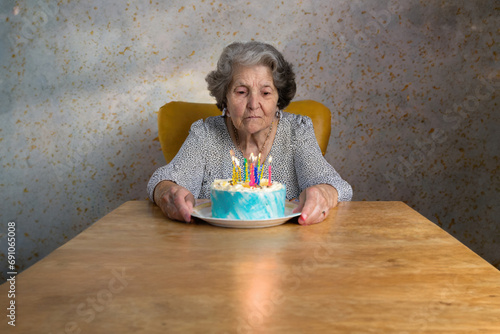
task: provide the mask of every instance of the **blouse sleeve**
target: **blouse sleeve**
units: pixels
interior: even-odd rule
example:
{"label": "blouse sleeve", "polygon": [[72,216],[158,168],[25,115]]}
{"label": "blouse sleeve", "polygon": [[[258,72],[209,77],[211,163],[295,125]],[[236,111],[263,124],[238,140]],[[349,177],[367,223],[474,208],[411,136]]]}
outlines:
{"label": "blouse sleeve", "polygon": [[328,184],[334,187],[338,193],[338,201],[351,201],[353,192],[351,187],[337,172],[328,162],[323,156],[320,148],[315,137],[313,125],[311,120],[308,116],[295,115],[294,119],[296,123],[292,128],[292,142],[294,146],[294,163],[301,192],[308,187],[320,184]]}
{"label": "blouse sleeve", "polygon": [[204,170],[205,162],[204,157],[207,155],[203,153],[205,149],[205,144],[207,140],[207,129],[202,119],[193,123],[188,136],[177,154],[170,163],[157,169],[151,177],[147,185],[147,189],[150,200],[154,202],[154,190],[158,183],[165,180],[170,180],[187,189],[197,198],[200,193]]}

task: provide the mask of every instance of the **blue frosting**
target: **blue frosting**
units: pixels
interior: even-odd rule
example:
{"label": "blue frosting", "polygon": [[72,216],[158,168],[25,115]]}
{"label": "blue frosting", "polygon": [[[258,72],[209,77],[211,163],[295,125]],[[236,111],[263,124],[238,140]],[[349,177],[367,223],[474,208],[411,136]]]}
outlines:
{"label": "blue frosting", "polygon": [[273,191],[244,191],[246,192],[237,191],[217,190],[211,189],[212,213],[212,217],[217,218],[221,218],[245,220],[254,220],[274,218],[284,217],[285,212],[286,188],[284,184],[281,189]]}

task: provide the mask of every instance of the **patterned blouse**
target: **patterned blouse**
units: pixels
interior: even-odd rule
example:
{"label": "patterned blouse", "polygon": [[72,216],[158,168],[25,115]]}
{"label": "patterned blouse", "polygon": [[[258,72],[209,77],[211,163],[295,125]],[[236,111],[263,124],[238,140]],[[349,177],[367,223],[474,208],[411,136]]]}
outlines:
{"label": "patterned blouse", "polygon": [[[178,153],[170,163],[157,169],[149,181],[147,187],[149,198],[154,201],[153,193],[157,184],[164,180],[169,180],[188,189],[197,198],[210,198],[210,186],[215,179],[232,179],[232,162],[230,152],[231,148],[239,160],[244,161],[243,155],[235,146],[230,136],[223,116],[208,117],[205,121],[199,120],[192,124],[189,134]],[[312,122],[310,117],[282,112],[273,144],[268,156],[272,156],[272,179],[286,185],[286,199],[298,198],[301,192],[308,187],[319,184],[329,184],[338,190],[338,201],[350,201],[352,197],[352,188],[323,157],[315,136]],[[264,171],[268,171],[268,159]]]}

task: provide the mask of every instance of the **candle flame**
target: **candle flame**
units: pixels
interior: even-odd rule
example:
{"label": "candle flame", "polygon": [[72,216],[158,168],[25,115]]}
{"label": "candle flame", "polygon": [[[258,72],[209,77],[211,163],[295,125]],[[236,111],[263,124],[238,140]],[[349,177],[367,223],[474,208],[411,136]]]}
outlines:
{"label": "candle flame", "polygon": [[269,156],[269,164],[271,164],[272,160],[272,156]]}

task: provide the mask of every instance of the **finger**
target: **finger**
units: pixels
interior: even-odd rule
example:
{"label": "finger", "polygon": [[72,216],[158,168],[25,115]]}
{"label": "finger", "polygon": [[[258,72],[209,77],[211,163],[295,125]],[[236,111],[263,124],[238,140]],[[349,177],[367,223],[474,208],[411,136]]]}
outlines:
{"label": "finger", "polygon": [[187,199],[188,206],[190,213],[190,222],[193,223],[195,222],[193,217],[191,216],[194,210],[195,202],[196,204],[195,199],[192,193],[189,192],[189,196],[188,194]]}
{"label": "finger", "polygon": [[173,220],[182,221],[184,220],[178,208],[178,204],[177,204],[172,201],[170,201],[166,207],[166,215],[169,219]]}
{"label": "finger", "polygon": [[[175,186],[170,188],[168,192],[163,195],[161,203],[162,201],[161,207],[163,212],[169,219],[181,221],[190,221],[190,213],[192,212],[187,205],[185,198],[191,193],[188,190],[179,186]],[[189,214],[185,214],[187,211]]]}
{"label": "finger", "polygon": [[166,217],[172,220],[179,220],[179,218],[177,214],[177,211],[175,206],[170,198],[172,194],[164,194],[161,198],[158,204]]}
{"label": "finger", "polygon": [[177,219],[182,221],[189,222],[191,219],[192,205],[191,208],[190,208],[186,199],[188,197],[189,193],[187,190],[181,189],[176,192],[174,199],[175,211],[177,211],[177,216],[181,219]]}
{"label": "finger", "polygon": [[309,203],[312,203],[312,201],[306,201],[306,203],[305,203],[298,221],[301,225],[310,225],[317,215],[318,214],[314,212],[315,210],[314,206]]}
{"label": "finger", "polygon": [[191,217],[191,213],[193,212],[194,202],[194,197],[189,191],[188,194],[184,197],[184,201],[185,205],[179,210],[185,222],[191,222],[192,218]]}
{"label": "finger", "polygon": [[326,219],[326,218],[328,215],[328,210],[324,210],[320,212],[319,216],[315,222],[315,223],[319,223]]}
{"label": "finger", "polygon": [[312,187],[306,189],[305,194],[307,199],[302,210],[302,213],[299,219],[299,223],[303,225],[308,225],[316,223],[323,221],[326,215],[328,208],[326,204],[325,198],[321,194],[321,192],[317,189]]}
{"label": "finger", "polygon": [[191,212],[188,207],[186,203],[184,201],[184,204],[180,205],[178,209],[178,211],[182,221],[186,222],[190,222],[191,218]]}
{"label": "finger", "polygon": [[320,207],[316,207],[311,214],[306,215],[306,217],[302,219],[299,219],[299,223],[303,225],[309,225],[316,224],[321,222],[325,219],[327,215],[327,211],[321,211]]}
{"label": "finger", "polygon": [[183,220],[179,213],[177,209],[174,205],[170,204],[168,204],[163,211],[165,215],[168,219],[173,220],[181,221]]}
{"label": "finger", "polygon": [[186,201],[191,209],[194,207],[195,201],[194,195],[190,192],[188,190],[188,195],[186,197]]}

